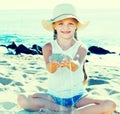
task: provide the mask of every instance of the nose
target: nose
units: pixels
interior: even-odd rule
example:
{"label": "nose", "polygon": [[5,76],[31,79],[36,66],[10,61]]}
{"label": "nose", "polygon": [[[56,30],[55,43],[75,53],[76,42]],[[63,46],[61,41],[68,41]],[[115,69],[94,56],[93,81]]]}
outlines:
{"label": "nose", "polygon": [[69,26],[70,25],[66,24],[63,26],[64,30],[70,29],[69,28]]}

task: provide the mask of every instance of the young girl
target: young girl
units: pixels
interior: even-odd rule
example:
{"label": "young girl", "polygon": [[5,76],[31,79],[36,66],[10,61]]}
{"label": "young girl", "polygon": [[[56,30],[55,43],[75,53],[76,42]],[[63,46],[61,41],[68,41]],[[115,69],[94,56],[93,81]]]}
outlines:
{"label": "young girl", "polygon": [[[84,66],[85,58],[87,53],[87,49],[85,45],[82,42],[78,41],[76,34],[77,30],[83,28],[88,24],[86,23],[82,23],[76,16],[76,12],[74,8],[71,4],[60,4],[55,7],[54,12],[54,18],[50,20],[46,21],[44,20],[42,23],[44,27],[48,30],[53,30],[54,32],[54,40],[46,44],[43,48],[43,54],[46,65],[46,69],[50,72],[50,76],[48,79],[48,92],[43,94],[37,93],[28,97],[21,95],[18,96],[18,102],[20,106],[27,110],[31,110],[35,111],[40,109],[40,114],[44,113],[49,114],[60,114],[58,113],[67,114],[111,114],[115,109],[115,104],[113,101],[107,100],[100,100],[92,98],[90,98],[84,87],[84,83],[86,79],[84,71]],[[54,59],[58,58],[62,58],[62,59],[58,61]],[[71,59],[67,59],[68,56]]]}

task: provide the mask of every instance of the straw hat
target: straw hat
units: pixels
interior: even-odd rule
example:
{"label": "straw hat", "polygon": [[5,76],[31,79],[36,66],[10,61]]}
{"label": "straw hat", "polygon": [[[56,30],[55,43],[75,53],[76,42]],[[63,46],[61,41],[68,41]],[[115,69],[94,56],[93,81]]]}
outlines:
{"label": "straw hat", "polygon": [[58,21],[68,18],[75,18],[79,23],[79,29],[85,28],[88,24],[88,22],[84,22],[80,21],[76,15],[76,11],[74,7],[70,4],[60,4],[56,6],[53,11],[53,18],[49,20],[42,20],[42,24],[45,29],[49,31],[52,31],[53,29],[52,23]]}

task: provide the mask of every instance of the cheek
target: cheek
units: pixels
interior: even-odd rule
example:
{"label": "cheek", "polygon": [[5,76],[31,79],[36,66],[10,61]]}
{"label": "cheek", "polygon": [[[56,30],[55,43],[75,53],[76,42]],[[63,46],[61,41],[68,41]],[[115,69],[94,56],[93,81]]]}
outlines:
{"label": "cheek", "polygon": [[54,28],[56,31],[60,31],[62,27],[58,26],[60,27],[57,26]]}

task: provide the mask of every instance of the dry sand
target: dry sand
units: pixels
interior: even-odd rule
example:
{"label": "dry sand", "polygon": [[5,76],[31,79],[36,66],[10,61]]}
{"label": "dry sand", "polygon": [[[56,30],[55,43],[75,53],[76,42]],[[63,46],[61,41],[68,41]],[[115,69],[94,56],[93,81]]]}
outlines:
{"label": "dry sand", "polygon": [[[39,55],[13,55],[0,55],[0,110],[0,114],[26,114],[37,114],[37,112],[28,112],[23,110],[22,108],[17,105],[17,95],[22,93],[31,94],[37,92],[43,92],[47,90],[47,87],[45,83],[48,77],[45,69],[45,65],[43,59],[43,57]],[[89,82],[87,88],[90,94],[94,95],[98,98],[111,99],[116,102],[117,106],[117,112],[114,114],[120,114],[120,67],[118,66],[96,65],[90,62],[89,62],[87,63],[86,64],[86,69],[89,76]]]}

